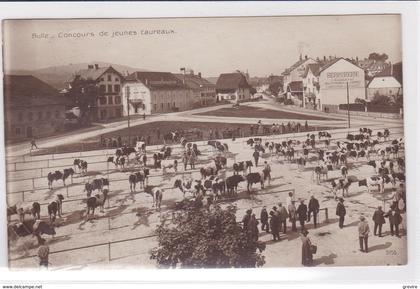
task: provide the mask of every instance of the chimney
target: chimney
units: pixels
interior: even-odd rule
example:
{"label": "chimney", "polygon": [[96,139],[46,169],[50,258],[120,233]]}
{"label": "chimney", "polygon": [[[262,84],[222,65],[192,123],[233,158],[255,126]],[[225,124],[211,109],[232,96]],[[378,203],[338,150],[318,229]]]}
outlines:
{"label": "chimney", "polygon": [[99,67],[99,65],[97,64],[95,64],[95,69],[98,69]]}
{"label": "chimney", "polygon": [[326,56],[323,57],[324,61],[326,61]]}
{"label": "chimney", "polygon": [[88,69],[93,69],[95,67],[92,65],[88,65]]}
{"label": "chimney", "polygon": [[356,62],[359,62],[358,56],[356,56]]}
{"label": "chimney", "polygon": [[202,77],[201,72],[198,72],[198,77],[201,78]]}
{"label": "chimney", "polygon": [[305,54],[305,60],[309,59],[308,58],[307,54],[306,56]]}

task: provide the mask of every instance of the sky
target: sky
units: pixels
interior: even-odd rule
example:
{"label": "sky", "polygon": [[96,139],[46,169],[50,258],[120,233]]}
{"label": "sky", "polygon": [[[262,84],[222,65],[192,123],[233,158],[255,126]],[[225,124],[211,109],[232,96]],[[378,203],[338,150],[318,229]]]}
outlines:
{"label": "sky", "polygon": [[[371,52],[385,53],[389,55],[389,61],[396,62],[402,60],[401,33],[401,19],[399,15],[356,15],[354,16],[304,16],[270,17],[202,18],[136,19],[9,20],[4,22],[4,67],[6,71],[15,70],[31,70],[74,63],[109,62],[148,70],[178,72],[181,67],[187,67],[206,76],[217,76],[221,73],[230,72],[237,70],[248,71],[251,76],[265,76],[279,73],[299,59],[300,53],[309,57],[337,56],[366,58]],[[166,34],[145,34],[157,30],[164,30]],[[112,37],[115,32],[122,34]]]}

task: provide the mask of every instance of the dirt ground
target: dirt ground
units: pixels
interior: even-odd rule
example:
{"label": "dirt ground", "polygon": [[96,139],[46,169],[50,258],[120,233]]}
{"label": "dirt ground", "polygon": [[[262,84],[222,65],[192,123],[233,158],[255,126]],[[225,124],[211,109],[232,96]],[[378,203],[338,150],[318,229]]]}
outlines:
{"label": "dirt ground", "polygon": [[[137,168],[131,165],[125,171],[106,164],[105,159],[115,150],[99,150],[81,153],[73,153],[27,157],[24,162],[8,162],[7,167],[8,204],[12,205],[19,202],[31,204],[35,200],[41,203],[41,217],[47,218],[47,204],[53,200],[58,193],[63,194],[65,198],[63,217],[58,219],[57,235],[53,238],[45,235],[51,252],[64,251],[50,254],[51,270],[61,269],[142,267],[153,268],[157,265],[150,258],[150,249],[157,245],[154,235],[154,230],[161,217],[172,212],[175,202],[182,200],[183,194],[177,189],[172,189],[175,179],[200,179],[199,171],[184,171],[180,163],[177,173],[170,169],[164,176],[161,170],[152,170],[149,184],[165,188],[162,210],[157,212],[152,206],[152,199],[138,187],[135,194],[129,192],[128,175]],[[262,206],[272,207],[280,202],[284,203],[288,193],[293,192],[296,199],[303,198],[307,203],[312,194],[319,200],[321,207],[319,227],[315,229],[309,224],[309,236],[314,244],[318,244],[318,251],[314,258],[314,266],[402,265],[406,263],[406,234],[403,228],[401,238],[389,235],[389,223],[384,225],[384,237],[380,238],[371,235],[369,239],[370,252],[366,254],[359,251],[357,226],[360,215],[366,216],[373,233],[372,215],[376,207],[385,203],[385,210],[389,209],[389,202],[393,189],[392,184],[386,185],[384,195],[374,191],[368,193],[365,187],[359,187],[357,183],[350,185],[350,196],[345,198],[347,213],[344,229],[339,229],[335,210],[337,203],[332,196],[330,181],[323,181],[318,184],[312,177],[314,167],[317,165],[314,152],[310,156],[311,161],[303,168],[298,168],[297,164],[265,153],[262,158],[271,164],[273,180],[262,190],[257,184],[253,187],[251,196],[246,191],[246,183],[241,183],[239,189],[239,199],[225,202],[224,205],[233,204],[238,207],[237,219],[240,221],[246,209],[252,208],[258,217]],[[288,232],[283,234],[280,242],[272,242],[270,234],[260,233],[260,240],[266,241],[267,247],[263,254],[266,258],[266,267],[301,266],[301,241],[297,233],[290,232],[290,223],[288,223]],[[105,212],[95,211],[95,219],[86,221],[84,182],[100,177],[110,177],[110,198],[105,207]],[[9,250],[10,268],[15,269],[37,266],[37,257],[29,257],[36,254],[37,247],[35,237],[28,236],[10,242]],[[71,167],[75,157],[86,159],[90,163],[87,176],[75,175],[72,182],[68,180],[65,188],[61,181],[55,183],[52,190],[47,189],[46,173],[57,168]],[[234,162],[252,159],[252,148],[246,145],[246,139],[222,140],[229,145],[230,151],[228,155],[228,176],[232,174],[232,166]],[[356,160],[349,159],[349,174],[361,179],[374,174],[373,168],[367,165],[367,160],[363,158]],[[199,148],[202,152],[196,167],[212,165],[212,160],[216,152],[204,142],[199,142]],[[306,139],[305,133],[268,137],[264,137],[264,141],[280,141],[290,139]],[[402,137],[403,133],[402,125],[391,127],[392,138]],[[332,131],[333,139],[342,139],[349,131],[341,129]],[[339,170],[333,170],[328,176],[329,180],[338,178],[340,174]],[[179,154],[182,149],[180,145],[174,145],[174,155]],[[161,147],[149,147],[149,156]],[[252,168],[253,173],[262,171],[262,165]],[[380,124],[373,131],[383,129]],[[385,147],[388,143],[383,143],[379,147]],[[17,222],[14,215],[11,222]],[[328,221],[325,215],[328,210]]]}

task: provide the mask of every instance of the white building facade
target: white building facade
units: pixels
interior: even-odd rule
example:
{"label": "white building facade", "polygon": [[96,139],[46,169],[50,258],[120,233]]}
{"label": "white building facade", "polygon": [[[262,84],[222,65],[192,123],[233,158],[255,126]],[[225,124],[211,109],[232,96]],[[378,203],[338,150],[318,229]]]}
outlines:
{"label": "white building facade", "polygon": [[392,76],[377,76],[372,79],[372,80],[368,85],[367,91],[367,95],[369,102],[373,99],[375,95],[379,94],[380,95],[384,95],[390,97],[394,97],[402,95],[402,87],[400,83]]}

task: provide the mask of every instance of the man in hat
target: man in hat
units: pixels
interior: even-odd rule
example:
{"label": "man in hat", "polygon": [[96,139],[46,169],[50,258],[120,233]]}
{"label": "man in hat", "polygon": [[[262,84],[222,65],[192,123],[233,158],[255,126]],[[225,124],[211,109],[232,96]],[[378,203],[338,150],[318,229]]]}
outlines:
{"label": "man in hat", "polygon": [[306,221],[310,222],[311,216],[311,214],[313,214],[314,226],[315,229],[317,226],[317,215],[319,212],[320,205],[319,204],[318,200],[312,195],[309,202],[308,207],[308,220]]}
{"label": "man in hat", "polygon": [[260,217],[261,223],[261,228],[262,232],[264,229],[268,234],[269,232],[268,214],[268,213],[266,209],[266,206],[264,206],[261,211]]}
{"label": "man in hat", "polygon": [[290,205],[288,207],[289,221],[291,222],[292,226],[292,231],[295,232],[297,231],[296,224],[296,211],[295,202],[296,201],[292,200]]}
{"label": "man in hat", "polygon": [[[358,226],[359,238],[360,251],[363,252],[367,253],[368,251],[368,236],[370,231],[369,226],[364,216],[360,216],[360,221]],[[363,246],[364,244],[364,248]]]}
{"label": "man in hat", "polygon": [[293,200],[294,202],[293,193],[294,192],[289,192],[287,197],[286,198],[286,207],[288,208],[292,203]]}
{"label": "man in hat", "polygon": [[301,228],[302,232],[305,228],[305,222],[307,219],[307,205],[305,204],[303,199],[300,200],[300,205],[299,205],[297,210],[296,213],[297,213]]}
{"label": "man in hat", "polygon": [[40,238],[39,243],[40,245],[38,249],[38,253],[39,263],[40,267],[48,268],[49,260],[49,249],[48,245],[45,244],[45,239]]}
{"label": "man in hat", "polygon": [[248,209],[242,220],[243,228],[244,232],[247,232],[248,230],[248,225],[251,218],[252,213],[252,209]]}
{"label": "man in hat", "polygon": [[378,236],[381,237],[382,237],[382,226],[385,222],[384,212],[382,211],[382,207],[380,206],[378,206],[377,211],[376,209],[374,213],[372,219],[374,222],[374,235],[376,236],[378,230]]}
{"label": "man in hat", "polygon": [[288,217],[288,213],[286,208],[283,205],[282,207],[282,203],[279,203],[279,214],[280,226],[279,228],[281,232],[283,226],[283,233],[286,234],[286,222]]}
{"label": "man in hat", "polygon": [[336,208],[336,215],[339,216],[339,227],[341,230],[344,226],[344,221],[346,213],[346,210],[344,204],[343,205],[344,200],[343,198],[339,198],[339,201]]}
{"label": "man in hat", "polygon": [[398,238],[400,237],[399,232],[399,226],[402,221],[402,218],[398,210],[398,208],[391,208],[386,215],[383,216],[390,218],[389,219],[391,234],[391,236],[394,236],[394,233]]}

